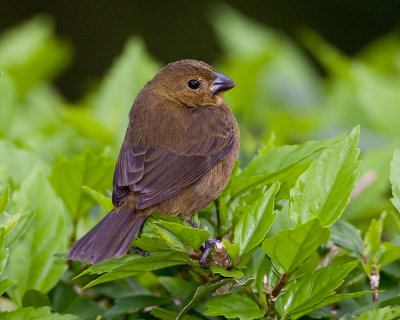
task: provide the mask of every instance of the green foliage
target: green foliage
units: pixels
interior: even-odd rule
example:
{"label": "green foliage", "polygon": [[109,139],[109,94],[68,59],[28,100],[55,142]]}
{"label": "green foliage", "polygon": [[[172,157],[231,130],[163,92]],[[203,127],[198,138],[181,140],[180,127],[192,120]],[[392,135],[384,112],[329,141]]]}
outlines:
{"label": "green foliage", "polygon": [[[399,317],[400,251],[400,162],[398,64],[399,38],[392,34],[378,40],[353,57],[347,57],[310,30],[303,30],[299,38],[327,75],[322,79],[307,56],[285,36],[250,21],[229,7],[214,7],[212,24],[224,54],[216,68],[233,78],[238,86],[224,96],[241,125],[241,155],[228,185],[217,200],[193,217],[202,229],[194,229],[178,217],[165,218],[155,212],[147,221],[141,238],[133,240],[133,246],[150,252],[149,256],[130,254],[93,266],[65,260],[67,249],[111,208],[112,173],[128,120],[128,112],[137,93],[161,66],[148,55],[142,40],[135,38],[128,40],[122,53],[99,84],[74,104],[68,104],[51,83],[67,66],[72,53],[69,45],[55,36],[49,18],[34,18],[0,36],[0,219],[0,319],[210,319],[214,317],[257,319],[338,318],[338,312],[343,319],[394,319]],[[231,259],[229,266],[221,262],[220,252],[211,252],[209,270],[199,266],[202,244],[211,236],[220,239]]]}
{"label": "green foliage", "polygon": [[265,239],[262,245],[262,248],[271,259],[276,266],[279,272],[284,273],[291,273],[302,263],[312,255],[321,245],[329,240],[330,232],[328,228],[322,226],[320,221],[317,217],[302,225],[299,225],[294,229],[283,230],[273,237]]}
{"label": "green foliage", "polygon": [[396,149],[394,153],[392,162],[391,163],[391,170],[390,179],[392,187],[393,198],[391,200],[393,204],[400,213],[400,150]]}
{"label": "green foliage", "polygon": [[7,312],[0,313],[1,319],[8,320],[20,319],[23,320],[79,320],[79,317],[74,315],[63,315],[55,313],[51,313],[50,307],[44,307],[38,308],[28,307],[26,308],[21,308],[15,311]]}
{"label": "green foliage", "polygon": [[242,320],[246,320],[260,318],[265,314],[266,310],[264,309],[259,309],[257,305],[254,301],[247,297],[234,294],[227,294],[223,295],[214,296],[204,304],[208,309],[204,313],[208,315],[222,315],[228,318],[238,318]]}
{"label": "green foliage", "polygon": [[65,205],[74,219],[83,216],[89,209],[93,207],[96,202],[92,197],[88,197],[82,188],[84,186],[89,187],[96,191],[103,191],[111,185],[112,173],[115,165],[112,160],[95,154],[87,148],[80,156],[75,156],[68,159],[59,159],[54,165],[50,176],[50,180],[54,189],[59,197],[63,200]]}
{"label": "green foliage", "polygon": [[282,318],[287,318],[288,316],[292,316],[292,318],[296,318],[296,314],[306,311],[307,313],[313,310],[313,307],[317,305],[327,297],[334,294],[334,290],[343,282],[343,280],[347,275],[358,263],[356,261],[341,265],[324,267],[315,271],[310,274],[304,275],[298,279],[297,279],[291,284],[289,292],[283,296],[284,313]]}
{"label": "green foliage", "polygon": [[357,169],[358,165],[357,159],[359,152],[357,148],[359,132],[359,128],[355,128],[352,132],[344,141],[340,141],[334,146],[323,152],[318,160],[314,161],[300,177],[297,181],[295,188],[291,189],[290,202],[290,216],[295,225],[304,223],[316,216],[320,217],[321,221],[323,225],[331,225],[339,218],[349,200],[350,195],[354,187],[354,183],[358,173]]}
{"label": "green foliage", "polygon": [[389,320],[398,318],[400,315],[400,308],[399,306],[395,307],[392,307],[388,306],[383,308],[371,310],[364,313],[355,319],[362,320]]}
{"label": "green foliage", "polygon": [[21,237],[12,247],[10,251],[9,258],[5,271],[5,277],[10,279],[15,280],[14,285],[7,291],[17,304],[21,304],[25,292],[29,289],[36,289],[46,293],[57,283],[67,268],[64,260],[54,256],[54,253],[65,251],[67,249],[70,232],[67,227],[68,226],[66,212],[61,200],[57,197],[49,182],[40,169],[36,168],[32,172],[21,186],[20,190],[16,197],[16,202],[29,208],[35,212],[35,217]]}
{"label": "green foliage", "polygon": [[279,188],[279,184],[274,184],[257,200],[253,203],[251,203],[247,209],[245,214],[242,214],[234,230],[234,243],[239,245],[239,255],[243,255],[258,245],[265,237],[274,221],[276,215],[274,212],[274,198]]}

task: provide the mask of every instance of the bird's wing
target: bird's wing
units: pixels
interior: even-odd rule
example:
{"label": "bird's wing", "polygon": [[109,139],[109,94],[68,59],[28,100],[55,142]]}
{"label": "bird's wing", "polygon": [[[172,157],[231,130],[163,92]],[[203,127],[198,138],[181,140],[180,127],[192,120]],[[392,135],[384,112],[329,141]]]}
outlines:
{"label": "bird's wing", "polygon": [[139,192],[136,208],[140,210],[161,202],[173,196],[193,184],[219,162],[227,157],[234,149],[235,140],[233,130],[228,135],[222,136],[212,136],[202,143],[196,144],[192,144],[186,154],[159,147],[145,147],[137,145],[129,146],[123,146],[120,152],[114,175],[113,201],[115,206],[122,203],[125,197],[131,190]]}

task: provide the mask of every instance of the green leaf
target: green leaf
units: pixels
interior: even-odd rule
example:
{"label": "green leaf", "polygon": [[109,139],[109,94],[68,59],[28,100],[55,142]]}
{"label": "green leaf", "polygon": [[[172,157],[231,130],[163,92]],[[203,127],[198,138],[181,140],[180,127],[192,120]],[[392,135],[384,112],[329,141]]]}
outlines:
{"label": "green leaf", "polygon": [[254,248],[264,239],[274,221],[276,214],[274,211],[274,198],[279,188],[279,184],[273,184],[268,190],[263,192],[262,196],[249,206],[236,225],[234,232],[234,243],[239,245],[240,250],[238,255],[242,255]]}
{"label": "green leaf", "polygon": [[[0,216],[0,225],[4,230],[4,235],[7,237],[8,234],[10,233],[20,220],[22,216],[22,213],[20,212],[16,214],[10,215],[5,212],[1,215]],[[7,244],[8,244],[7,240],[6,243]]]}
{"label": "green leaf", "polygon": [[221,275],[225,277],[228,277],[241,278],[244,276],[243,272],[242,272],[238,270],[228,270],[220,266],[215,265],[211,267],[211,271],[215,274],[216,273]]}
{"label": "green leaf", "polygon": [[364,244],[362,240],[360,234],[362,232],[349,223],[344,220],[338,220],[335,224],[330,227],[331,231],[331,241],[332,241],[342,247],[352,251],[356,253],[360,258],[364,251]]}
{"label": "green leaf", "polygon": [[276,235],[278,233],[283,230],[289,229],[293,229],[295,227],[292,221],[289,216],[289,201],[285,201],[280,211],[277,210],[277,215],[275,220],[268,233],[268,237],[272,237]]}
{"label": "green leaf", "polygon": [[321,302],[314,305],[314,306],[304,310],[298,313],[294,314],[291,315],[291,319],[297,319],[304,315],[305,315],[313,311],[313,310],[317,310],[323,307],[334,304],[341,301],[348,299],[357,298],[366,295],[370,294],[374,291],[363,291],[361,292],[350,293],[344,294],[337,294],[331,295],[327,297],[322,301]]}
{"label": "green leaf", "polygon": [[163,228],[158,226],[154,223],[151,220],[148,224],[151,226],[154,231],[156,231],[160,238],[168,245],[174,248],[174,250],[183,251],[185,251],[186,247],[186,245],[182,242],[180,238],[179,238],[171,232]]}
{"label": "green leaf", "polygon": [[119,147],[125,135],[128,122],[128,114],[135,97],[140,90],[146,83],[150,79],[159,71],[159,66],[148,54],[145,49],[144,43],[138,38],[131,38],[126,43],[122,53],[114,63],[100,85],[98,91],[94,97],[90,107],[93,112],[93,117],[100,123],[114,133],[114,138],[115,144]]}
{"label": "green leaf", "polygon": [[16,92],[14,84],[11,78],[8,74],[0,73],[0,97],[1,95],[0,104],[0,137],[2,134],[8,135],[14,119],[13,119],[16,115]]}
{"label": "green leaf", "polygon": [[[153,308],[150,313],[155,317],[162,320],[173,320],[178,319],[178,312],[163,308]],[[182,315],[184,316],[179,319],[186,320],[199,320],[203,318],[196,317],[191,315]]]}
{"label": "green leaf", "polygon": [[395,261],[399,259],[400,259],[400,247],[399,245],[395,245],[389,242],[383,242],[380,248],[383,252],[380,257],[379,262],[380,267],[382,267]]}
{"label": "green leaf", "polygon": [[77,276],[78,277],[87,274],[101,274],[100,277],[92,281],[83,288],[85,289],[94,286],[94,285],[110,281],[123,278],[141,273],[160,269],[176,265],[185,264],[189,261],[188,253],[176,251],[163,251],[165,252],[151,253],[147,258],[137,254],[133,255],[127,255],[120,258],[115,258],[104,262],[98,265],[92,266]]}
{"label": "green leaf", "polygon": [[7,206],[9,200],[10,186],[8,185],[3,192],[3,194],[0,198],[0,216],[2,215],[5,210],[6,210]]}
{"label": "green leaf", "polygon": [[93,198],[83,191],[82,186],[87,186],[96,191],[101,192],[112,186],[112,176],[115,164],[112,160],[101,155],[96,154],[88,148],[79,156],[74,156],[68,159],[60,158],[54,165],[50,176],[50,180],[54,189],[59,197],[63,200],[65,205],[68,209],[74,219],[78,218],[86,214],[96,203]]}
{"label": "green leaf", "polygon": [[290,217],[295,224],[301,224],[308,221],[314,217],[318,216],[324,226],[332,225],[339,218],[350,199],[350,195],[354,188],[354,184],[357,177],[359,164],[358,160],[359,150],[357,147],[359,134],[359,127],[355,127],[347,138],[339,142],[322,153],[318,160],[315,160],[309,167],[300,177],[295,187],[291,190],[290,197]]}
{"label": "green leaf", "polygon": [[14,283],[13,281],[6,279],[0,281],[0,296]]}
{"label": "green leaf", "polygon": [[262,248],[271,259],[279,265],[279,272],[291,273],[293,271],[302,263],[312,255],[321,245],[329,240],[330,234],[329,228],[322,226],[319,219],[315,218],[302,225],[298,225],[294,229],[284,230],[280,232],[274,237],[265,239],[262,245]]}
{"label": "green leaf", "polygon": [[49,298],[46,293],[45,295],[39,291],[32,289],[28,289],[25,293],[22,300],[22,306],[25,307],[33,307],[37,308],[47,306],[51,307],[51,304]]}
{"label": "green leaf", "polygon": [[158,278],[159,282],[164,286],[173,297],[178,299],[182,302],[186,302],[187,301],[189,297],[191,297],[198,286],[198,283],[191,281],[187,281],[179,277],[166,277],[162,276]]}
{"label": "green leaf", "polygon": [[236,266],[237,262],[239,255],[240,249],[239,244],[235,243],[235,244],[230,243],[229,240],[225,239],[222,240],[225,246],[226,251],[230,257],[231,259],[232,264]]}
{"label": "green leaf", "polygon": [[337,265],[325,267],[319,269],[310,274],[306,274],[299,278],[294,280],[294,281],[283,297],[283,301],[284,311],[283,318],[296,314],[313,307],[325,299],[325,298],[334,294],[334,290],[342,284],[347,274],[357,266],[358,261],[354,261],[343,265]]}
{"label": "green leaf", "polygon": [[393,155],[393,159],[391,163],[390,180],[392,187],[392,191],[393,197],[391,200],[394,206],[395,206],[399,213],[400,213],[400,150],[396,148]]}
{"label": "green leaf", "polygon": [[383,228],[383,224],[384,220],[386,217],[386,212],[383,212],[378,220],[374,219],[373,219],[370,224],[369,228],[364,237],[364,242],[365,248],[364,255],[367,257],[371,258],[377,254],[380,248],[381,244],[381,239]]}
{"label": "green leaf", "polygon": [[92,297],[81,295],[81,292],[77,292],[75,287],[73,287],[69,282],[68,284],[60,280],[57,285],[50,293],[50,297],[54,311],[61,314],[67,313],[74,314],[78,316],[83,320],[88,319],[96,319],[100,315],[104,314],[104,309],[100,307],[97,301]]}
{"label": "green leaf", "polygon": [[221,286],[232,280],[229,279],[221,279],[223,280],[218,280],[212,283],[208,283],[204,285],[198,287],[189,301],[183,308],[180,312],[176,318],[176,320],[182,319],[185,313],[195,305],[198,303],[210,293],[213,292]]}
{"label": "green leaf", "polygon": [[211,233],[207,230],[199,229],[182,225],[182,224],[170,222],[160,220],[156,223],[163,228],[169,231],[175,235],[180,239],[181,239],[183,243],[191,246],[194,250],[198,250],[201,245],[207,240],[211,237]]}
{"label": "green leaf", "polygon": [[171,303],[171,299],[157,297],[148,295],[135,295],[133,296],[123,297],[116,300],[112,307],[103,315],[104,319],[109,320],[118,318],[126,314],[131,314],[143,309],[148,306],[159,306],[166,305]]}
{"label": "green leaf", "polygon": [[135,239],[133,242],[133,246],[137,247],[145,251],[153,252],[160,251],[167,251],[176,250],[171,246],[169,245],[161,239],[157,238],[149,238],[142,237]]}
{"label": "green leaf", "polygon": [[0,318],[3,320],[13,320],[17,319],[20,320],[80,320],[79,316],[69,314],[65,314],[51,313],[51,309],[48,307],[35,308],[31,307],[21,308],[14,311],[8,312],[0,312]]}
{"label": "green leaf", "polygon": [[264,154],[260,154],[252,159],[247,167],[243,169],[237,178],[233,182],[231,194],[234,197],[245,192],[256,185],[270,181],[275,176],[282,175],[285,170],[289,170],[293,165],[312,158],[316,156],[318,152],[331,145],[336,141],[333,140],[324,140],[320,141],[311,141],[298,145],[288,145],[276,148]]}
{"label": "green leaf", "polygon": [[386,307],[378,309],[368,311],[360,315],[360,316],[356,318],[354,319],[361,320],[385,320],[398,319],[399,316],[400,318],[400,306],[386,306]]}
{"label": "green leaf", "polygon": [[[35,212],[29,212],[19,211],[18,213],[11,215],[4,213],[0,218],[1,223],[4,225],[6,235],[5,240],[5,246],[8,247],[12,246],[15,241],[21,237],[30,225],[33,220],[34,220],[35,216]],[[24,209],[19,209],[22,210]]]}
{"label": "green leaf", "polygon": [[250,320],[259,318],[263,317],[266,312],[266,309],[260,309],[254,301],[247,297],[236,294],[226,294],[222,295],[218,295],[213,297],[204,304],[208,309],[203,313],[207,315],[220,316],[224,316],[227,318],[238,318],[241,320]]}
{"label": "green leaf", "polygon": [[10,185],[14,188],[19,187],[23,183],[33,170],[35,166],[41,166],[43,170],[47,170],[47,166],[38,155],[28,150],[19,148],[11,142],[7,140],[0,139],[0,155],[8,155],[1,158],[1,165],[6,167],[6,176],[8,176],[11,181]]}
{"label": "green leaf", "polygon": [[112,210],[114,207],[113,203],[111,198],[105,196],[99,192],[87,186],[82,186],[83,191],[87,193],[90,196],[98,203],[107,211],[112,211]]}
{"label": "green leaf", "polygon": [[26,179],[16,197],[16,203],[27,206],[36,212],[35,218],[30,224],[21,237],[13,245],[10,251],[9,258],[4,275],[8,279],[15,280],[15,285],[8,290],[9,294],[18,305],[21,305],[23,295],[27,289],[35,289],[45,293],[49,291],[58,281],[61,277],[66,269],[65,260],[55,257],[54,254],[67,250],[71,227],[70,222],[67,218],[66,211],[61,201],[55,194],[49,182],[40,168],[36,167]]}

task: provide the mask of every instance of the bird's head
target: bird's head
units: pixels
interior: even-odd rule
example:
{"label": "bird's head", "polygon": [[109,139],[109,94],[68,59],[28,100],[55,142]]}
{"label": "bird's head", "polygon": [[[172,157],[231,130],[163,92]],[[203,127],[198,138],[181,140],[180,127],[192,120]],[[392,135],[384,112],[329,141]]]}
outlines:
{"label": "bird's head", "polygon": [[227,76],[221,73],[216,72],[214,68],[202,61],[190,60],[181,60],[169,64],[162,69],[152,80],[149,85],[156,87],[159,94],[165,95],[169,98],[181,104],[186,107],[193,108],[204,106],[214,106],[223,103],[222,93],[234,87],[235,83]]}

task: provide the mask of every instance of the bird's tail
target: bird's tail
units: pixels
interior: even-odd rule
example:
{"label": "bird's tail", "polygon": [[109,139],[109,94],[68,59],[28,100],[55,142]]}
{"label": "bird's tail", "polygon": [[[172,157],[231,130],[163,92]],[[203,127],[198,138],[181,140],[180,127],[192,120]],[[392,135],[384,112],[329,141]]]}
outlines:
{"label": "bird's tail", "polygon": [[79,260],[89,259],[93,265],[103,261],[115,257],[121,257],[128,251],[130,244],[134,236],[146,220],[147,215],[141,215],[136,213],[131,209],[123,207],[115,208],[108,214],[92,229],[72,246],[69,252],[68,259]]}

